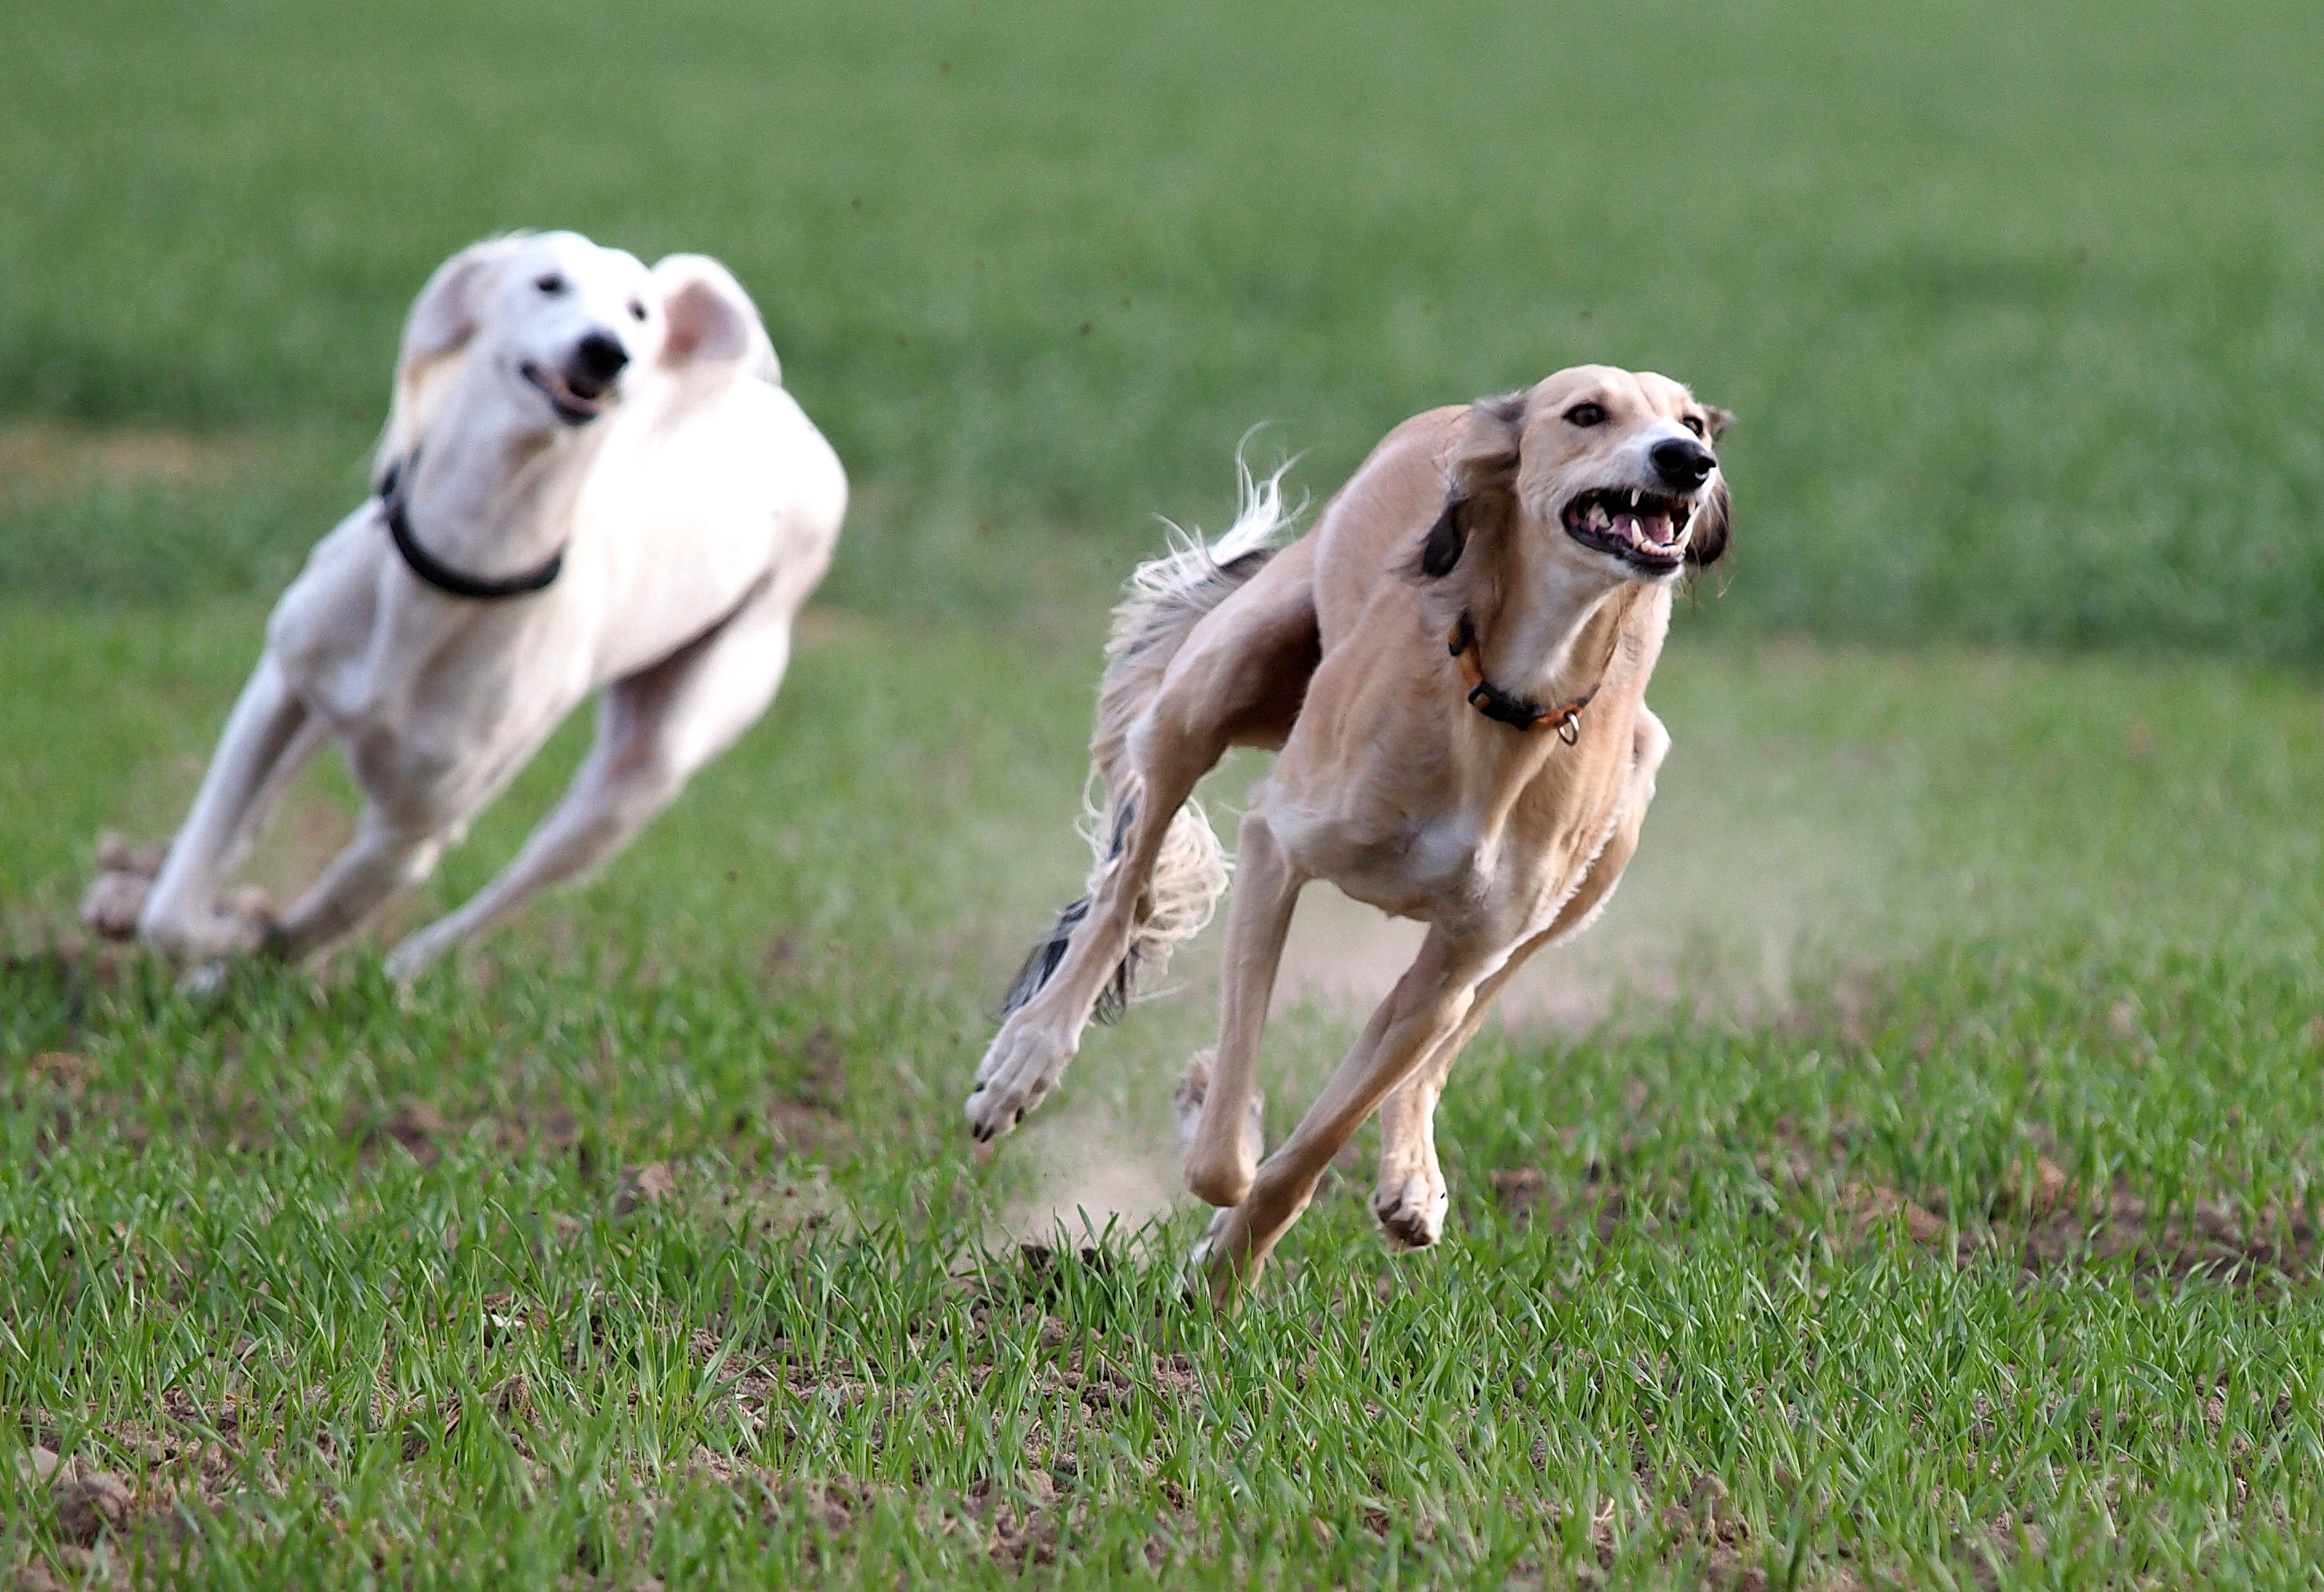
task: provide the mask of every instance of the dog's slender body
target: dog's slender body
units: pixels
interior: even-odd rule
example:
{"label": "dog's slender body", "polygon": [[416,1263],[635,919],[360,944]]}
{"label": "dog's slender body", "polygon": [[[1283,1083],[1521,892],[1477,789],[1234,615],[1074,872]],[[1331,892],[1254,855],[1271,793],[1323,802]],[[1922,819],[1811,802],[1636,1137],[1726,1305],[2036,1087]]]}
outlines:
{"label": "dog's slender body", "polygon": [[[1373,1109],[1384,1111],[1375,1212],[1393,1243],[1421,1247],[1440,1237],[1448,1198],[1433,1139],[1433,1112],[1451,1066],[1501,987],[1536,952],[1582,929],[1604,905],[1633,852],[1669,738],[1644,701],[1681,570],[1718,557],[1728,537],[1727,492],[1708,444],[1727,419],[1662,377],[1582,366],[1508,398],[1425,413],[1394,430],[1325,509],[1314,531],[1269,557],[1263,549],[1281,520],[1271,482],[1215,548],[1189,548],[1146,570],[1119,613],[1093,750],[1109,797],[1091,894],[1028,967],[966,1107],[980,1137],[1005,1132],[1056,1084],[1091,1015],[1199,922],[1225,883],[1223,860],[1194,836],[1193,787],[1231,745],[1278,750],[1241,821],[1217,1050],[1194,1061],[1183,1090],[1189,1188],[1221,1210],[1204,1246],[1219,1289],[1252,1275],[1309,1201],[1325,1167]],[[1261,1164],[1255,1070],[1268,1003],[1298,889],[1318,878],[1377,907],[1430,925],[1420,952],[1291,1136]]]}
{"label": "dog's slender body", "polygon": [[[724,268],[699,256],[674,256],[653,269],[568,233],[493,240],[456,255],[433,276],[408,317],[380,469],[383,490],[327,535],[273,611],[262,659],[237,703],[189,816],[153,877],[123,867],[99,877],[83,910],[91,922],[198,964],[256,949],[300,959],[360,926],[397,893],[420,881],[584,696],[602,687],[597,741],[567,792],[504,870],[465,906],[401,943],[387,964],[401,979],[546,889],[609,859],[767,708],[787,667],[794,615],[826,567],[845,508],[846,480],[835,455],[786,391],[755,308]],[[336,741],[364,798],[355,839],[281,918],[224,903],[219,891],[278,799],[316,750]]]}

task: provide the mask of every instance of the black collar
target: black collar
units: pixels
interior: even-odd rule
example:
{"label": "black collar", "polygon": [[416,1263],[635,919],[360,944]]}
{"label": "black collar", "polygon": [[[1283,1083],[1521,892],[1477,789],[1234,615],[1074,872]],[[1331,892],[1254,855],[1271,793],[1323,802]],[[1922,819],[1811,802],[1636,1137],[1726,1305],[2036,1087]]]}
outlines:
{"label": "black collar", "polygon": [[392,465],[381,483],[378,495],[393,544],[413,575],[429,585],[455,597],[477,601],[498,601],[543,591],[559,577],[566,548],[561,545],[542,565],[511,576],[494,579],[472,576],[440,562],[419,543],[412,529],[407,510],[408,484],[417,467],[417,451],[402,465]]}
{"label": "black collar", "polygon": [[1480,649],[1471,617],[1464,609],[1447,638],[1448,650],[1458,662],[1468,691],[1465,699],[1487,718],[1526,732],[1545,723],[1552,725],[1562,741],[1570,747],[1578,741],[1581,714],[1598,693],[1599,684],[1576,699],[1545,708],[1494,686],[1483,676]]}

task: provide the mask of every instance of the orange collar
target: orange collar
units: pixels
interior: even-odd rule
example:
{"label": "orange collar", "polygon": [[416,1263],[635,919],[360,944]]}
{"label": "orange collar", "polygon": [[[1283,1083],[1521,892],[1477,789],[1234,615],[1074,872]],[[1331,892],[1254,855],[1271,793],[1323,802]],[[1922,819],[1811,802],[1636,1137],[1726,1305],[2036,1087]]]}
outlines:
{"label": "orange collar", "polygon": [[[1545,708],[1496,686],[1484,678],[1480,659],[1481,649],[1471,615],[1464,610],[1447,636],[1448,649],[1457,662],[1467,690],[1466,700],[1486,717],[1525,732],[1546,723],[1553,725],[1563,743],[1571,747],[1578,741],[1581,714],[1598,693],[1599,684],[1570,702]],[[1607,662],[1610,666],[1612,652],[1609,648]]]}

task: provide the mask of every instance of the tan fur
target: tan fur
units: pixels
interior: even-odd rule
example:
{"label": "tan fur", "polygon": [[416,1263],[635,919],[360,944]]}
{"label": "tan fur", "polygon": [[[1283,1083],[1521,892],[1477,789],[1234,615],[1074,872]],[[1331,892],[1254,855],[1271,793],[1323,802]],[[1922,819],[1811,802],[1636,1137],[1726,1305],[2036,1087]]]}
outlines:
{"label": "tan fur", "polygon": [[[968,1112],[982,1135],[1005,1130],[1063,1074],[1099,989],[1136,929],[1139,898],[1172,821],[1197,781],[1231,744],[1280,748],[1241,823],[1219,1047],[1185,1092],[1200,1102],[1186,1160],[1189,1188],[1222,1209],[1204,1246],[1216,1287],[1251,1276],[1310,1199],[1323,1170],[1367,1117],[1384,1107],[1382,1161],[1374,1209],[1393,1242],[1426,1245],[1440,1235],[1446,1197],[1430,1124],[1447,1072],[1500,987],[1534,952],[1582,928],[1603,905],[1633,852],[1668,738],[1643,699],[1667,626],[1675,567],[1646,569],[1570,535],[1563,513],[1588,492],[1638,487],[1689,504],[1687,562],[1708,562],[1725,544],[1727,490],[1716,471],[1679,492],[1648,452],[1708,437],[1726,419],[1661,376],[1586,366],[1557,373],[1526,393],[1424,413],[1391,432],[1303,538],[1285,549],[1188,629],[1133,722],[1109,733],[1146,796],[1049,981],[1010,1017],[987,1055]],[[1295,898],[1311,879],[1431,927],[1421,952],[1289,1138],[1261,1164],[1250,1129],[1260,1030]],[[1589,698],[1571,746],[1548,726],[1523,732],[1472,708],[1445,637],[1464,611],[1473,621],[1487,680],[1538,705]],[[1449,566],[1426,574],[1423,549],[1458,545]]]}

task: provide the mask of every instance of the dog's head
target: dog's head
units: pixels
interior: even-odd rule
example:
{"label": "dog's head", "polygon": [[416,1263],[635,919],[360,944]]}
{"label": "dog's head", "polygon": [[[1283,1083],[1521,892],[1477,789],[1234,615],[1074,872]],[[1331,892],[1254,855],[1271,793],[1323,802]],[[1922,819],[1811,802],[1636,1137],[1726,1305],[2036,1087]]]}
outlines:
{"label": "dog's head", "polygon": [[1529,391],[1474,403],[1449,463],[1446,507],[1423,546],[1421,571],[1433,578],[1452,573],[1473,536],[1526,536],[1528,553],[1586,576],[1653,583],[1715,561],[1726,549],[1730,526],[1729,494],[1713,449],[1731,417],[1662,375],[1584,365],[1557,373]]}
{"label": "dog's head", "polygon": [[618,402],[626,388],[651,376],[743,365],[778,380],[772,352],[751,300],[724,267],[700,255],[670,256],[650,270],[626,251],[603,247],[576,233],[508,235],[472,245],[438,267],[412,306],[403,328],[392,416],[382,458],[401,457],[459,373],[484,383],[483,392],[514,423],[552,432],[587,427]]}

